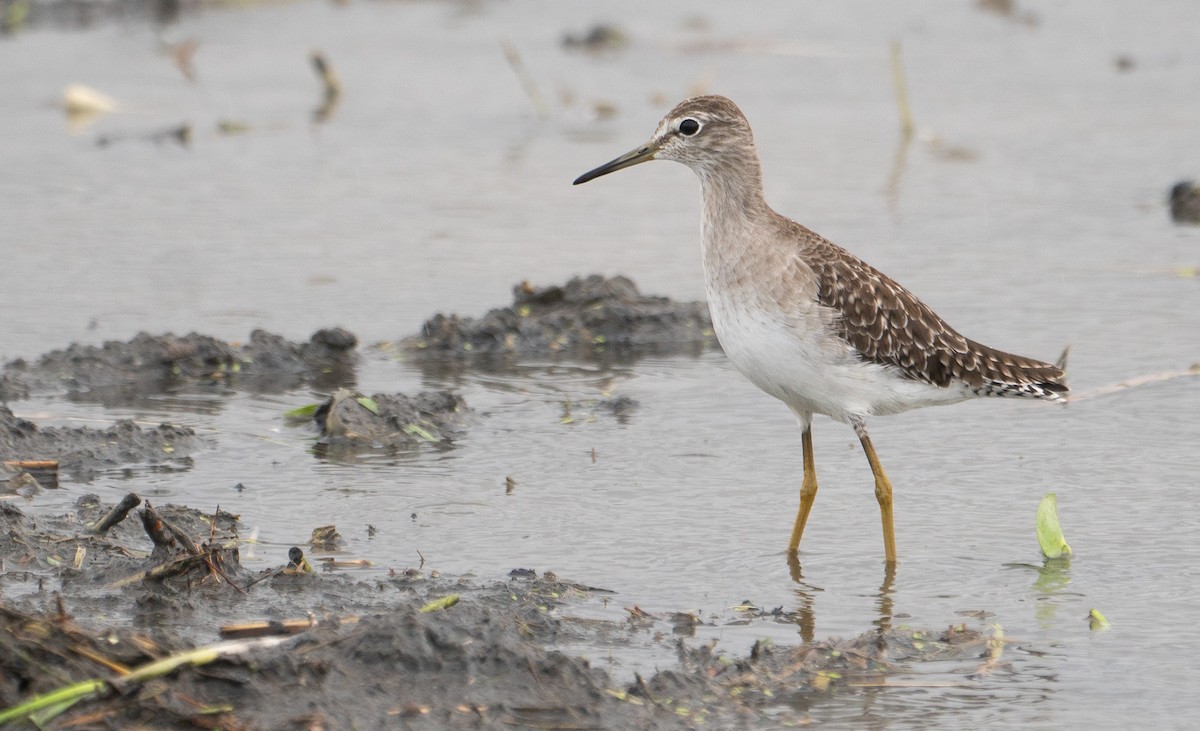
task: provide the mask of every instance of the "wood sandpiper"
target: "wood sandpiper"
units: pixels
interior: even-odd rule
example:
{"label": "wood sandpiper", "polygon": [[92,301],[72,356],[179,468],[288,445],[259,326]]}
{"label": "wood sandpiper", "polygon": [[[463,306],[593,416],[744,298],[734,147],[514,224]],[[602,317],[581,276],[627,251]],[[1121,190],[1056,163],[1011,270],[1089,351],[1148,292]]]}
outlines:
{"label": "wood sandpiper", "polygon": [[817,492],[811,433],[812,415],[823,414],[854,427],[873,473],[882,523],[886,562],[896,562],[892,486],[879,461],[865,426],[865,418],[986,396],[1063,400],[1068,390],[1060,367],[993,349],[963,337],[917,297],[884,274],[809,229],[773,211],[764,201],[759,160],[749,122],[734,103],[721,96],[702,96],[682,101],[664,117],[649,142],[575,179],[574,185],[653,159],[673,160],[689,166],[700,179],[702,195],[702,245],[707,299],[718,339],[733,365],[754,384],[790,407],[802,429],[803,473],[798,511],[787,551],[796,553]]}

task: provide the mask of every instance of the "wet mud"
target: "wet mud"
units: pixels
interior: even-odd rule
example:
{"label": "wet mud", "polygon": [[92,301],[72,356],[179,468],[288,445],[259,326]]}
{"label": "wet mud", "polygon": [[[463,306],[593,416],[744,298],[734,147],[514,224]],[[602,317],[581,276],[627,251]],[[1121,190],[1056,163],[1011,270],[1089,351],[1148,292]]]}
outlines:
{"label": "wet mud", "polygon": [[[0,405],[0,460],[11,463],[57,461],[56,471],[76,480],[85,481],[93,479],[99,471],[137,464],[163,465],[176,469],[190,468],[192,453],[207,446],[206,442],[189,427],[162,423],[155,427],[142,427],[130,420],[121,420],[104,429],[88,427],[40,427],[32,421],[16,417],[7,406]],[[9,464],[17,474],[28,470]],[[39,470],[29,472],[37,479]]]}
{"label": "wet mud", "polygon": [[[84,697],[37,718],[44,728],[218,728],[241,729],[352,728],[592,728],[597,729],[746,728],[806,722],[808,708],[842,694],[886,684],[888,677],[927,661],[955,662],[963,674],[990,672],[996,638],[961,625],[936,632],[886,628],[854,638],[780,647],[760,642],[745,656],[728,656],[707,645],[692,647],[678,637],[700,620],[652,615],[634,607],[627,623],[572,619],[571,609],[604,591],[525,569],[491,583],[411,569],[373,582],[355,581],[337,573],[298,570],[292,563],[253,573],[240,566],[236,516],[175,506],[152,508],[158,525],[135,512],[100,536],[95,528],[111,508],[86,495],[70,514],[35,520],[9,502],[0,502],[0,589],[0,714],[87,680],[98,681]],[[621,644],[641,640],[675,645],[679,663],[649,676],[621,682],[569,650],[573,642]],[[210,655],[164,670],[162,660],[181,657],[197,646],[211,648]],[[169,522],[173,543],[152,537]],[[219,635],[244,640],[236,646],[213,644]]]}

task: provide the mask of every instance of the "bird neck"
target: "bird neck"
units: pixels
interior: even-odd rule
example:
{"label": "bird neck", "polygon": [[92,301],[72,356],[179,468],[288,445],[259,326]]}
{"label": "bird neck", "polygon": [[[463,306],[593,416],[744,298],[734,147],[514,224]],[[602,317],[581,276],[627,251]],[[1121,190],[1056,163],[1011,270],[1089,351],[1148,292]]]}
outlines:
{"label": "bird neck", "polygon": [[730,294],[741,291],[749,276],[763,268],[763,258],[770,255],[763,243],[771,240],[766,231],[771,225],[773,213],[764,201],[759,161],[751,149],[748,154],[736,160],[723,159],[719,163],[697,170],[701,182],[703,259],[710,300],[720,293]]}
{"label": "bird neck", "polygon": [[760,166],[757,156],[751,148],[748,153],[731,159],[725,157],[719,161],[696,169],[701,185],[703,238],[706,250],[716,247],[729,253],[748,240],[747,231],[771,215],[763,195]]}
{"label": "bird neck", "polygon": [[756,152],[751,148],[741,155],[724,157],[720,160],[694,168],[700,179],[706,222],[726,220],[748,220],[759,214],[766,206],[763,194],[760,164]]}

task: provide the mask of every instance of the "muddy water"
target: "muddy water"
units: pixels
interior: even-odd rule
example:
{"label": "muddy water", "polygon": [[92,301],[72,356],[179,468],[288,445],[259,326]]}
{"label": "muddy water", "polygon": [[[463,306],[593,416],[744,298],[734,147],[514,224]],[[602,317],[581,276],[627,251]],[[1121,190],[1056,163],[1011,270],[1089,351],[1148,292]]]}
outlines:
{"label": "muddy water", "polygon": [[[318,327],[342,324],[368,343],[408,335],[436,310],[475,314],[508,301],[512,283],[556,283],[577,272],[628,273],[646,292],[700,299],[696,182],[682,166],[652,164],[575,189],[572,177],[644,141],[667,106],[699,86],[735,97],[755,124],[771,203],[897,276],[972,338],[1049,359],[1071,343],[1071,385],[1078,392],[1196,362],[1200,288],[1174,270],[1196,265],[1200,231],[1170,225],[1164,193],[1179,177],[1199,176],[1200,52],[1193,41],[1200,14],[1195,3],[1065,3],[1036,8],[1036,24],[946,4],[758,3],[755,14],[715,5],[610,3],[601,17],[590,3],[549,3],[299,4],[196,13],[161,31],[167,40],[197,38],[196,83],[187,83],[158,48],[160,29],[139,21],[75,31],[39,28],[0,41],[4,279],[0,352],[5,359],[146,331],[196,331],[238,340],[258,326],[302,340]],[[799,435],[786,410],[747,384],[720,356],[643,360],[616,369],[532,363],[511,374],[440,375],[370,353],[358,376],[363,392],[457,388],[480,415],[455,448],[339,463],[312,456],[310,432],[284,427],[279,414],[318,396],[175,393],[133,410],[38,399],[11,404],[19,414],[49,423],[165,418],[209,431],[217,447],[184,473],[137,469],[37,497],[30,509],[54,510],[89,489],[112,499],[129,489],[198,507],[218,503],[258,529],[260,554],[281,555],[319,523],[337,522],[350,556],[372,558],[380,571],[418,564],[491,578],[523,565],[618,591],[615,601],[582,611],[620,618],[623,606],[702,613],[696,639],[743,651],[753,640],[854,635],[879,623],[941,626],[986,611],[1010,639],[1003,668],[985,677],[912,676],[907,687],[814,707],[814,717],[902,724],[1181,724],[1200,713],[1188,682],[1198,670],[1194,625],[1200,528],[1190,508],[1196,482],[1200,389],[1182,379],[1056,408],[1024,403],[977,403],[877,420],[871,433],[897,490],[898,573],[886,577],[869,472],[849,428],[818,420],[815,435],[821,490],[797,570],[783,555],[800,475]],[[72,133],[50,102],[73,80],[103,89],[126,109]],[[1037,500],[1054,490],[1075,558],[1068,567],[1043,568],[1032,527]],[[902,39],[919,139],[899,146],[888,58],[890,40]],[[344,85],[344,100],[323,125],[310,122],[320,91],[305,59],[313,47],[327,54]],[[620,24],[630,46],[601,56],[563,51],[559,38],[601,20]],[[518,48],[551,113],[542,121],[499,50],[502,37]],[[624,673],[671,662],[648,651],[595,648],[596,660]],[[801,613],[798,624],[731,624],[742,600]],[[188,121],[194,130],[190,148],[131,139],[97,147],[97,137],[139,136]],[[640,403],[624,422],[587,406],[607,393]],[[1090,633],[1085,616],[1094,606],[1113,622],[1108,632]],[[245,134],[218,135],[219,120],[245,123]],[[595,120],[598,101],[615,104],[616,116]]]}

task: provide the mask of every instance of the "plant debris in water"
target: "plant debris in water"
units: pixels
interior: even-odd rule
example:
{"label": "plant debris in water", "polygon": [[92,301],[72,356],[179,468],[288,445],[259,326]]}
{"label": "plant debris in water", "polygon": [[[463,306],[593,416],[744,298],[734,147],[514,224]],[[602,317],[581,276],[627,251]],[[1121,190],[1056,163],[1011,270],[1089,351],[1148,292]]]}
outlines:
{"label": "plant debris in water", "polygon": [[341,388],[325,402],[317,407],[311,415],[320,432],[318,443],[325,450],[404,447],[427,442],[449,446],[465,424],[468,408],[460,396],[447,392],[426,391],[411,397],[401,394],[375,394],[369,398]]}

